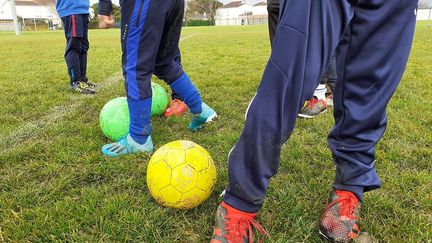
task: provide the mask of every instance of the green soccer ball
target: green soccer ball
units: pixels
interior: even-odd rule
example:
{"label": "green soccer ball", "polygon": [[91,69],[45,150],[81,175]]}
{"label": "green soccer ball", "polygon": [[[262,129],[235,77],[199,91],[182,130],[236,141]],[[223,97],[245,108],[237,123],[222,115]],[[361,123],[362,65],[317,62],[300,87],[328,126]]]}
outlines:
{"label": "green soccer ball", "polygon": [[168,95],[167,94],[164,88],[158,84],[153,82],[151,83],[152,95],[153,93],[152,100],[152,104],[151,115],[154,116],[159,116],[163,114],[167,108],[169,101]]}
{"label": "green soccer ball", "polygon": [[[119,97],[109,101],[103,108],[100,113],[99,122],[102,131],[105,136],[114,141],[118,141],[118,140],[126,135],[129,131],[129,126],[130,120],[128,106],[126,97]],[[151,85],[153,95],[152,100],[151,116],[157,116],[162,115],[165,111],[168,105],[169,101],[167,94],[163,87],[157,84],[152,82]]]}
{"label": "green soccer ball", "polygon": [[100,113],[99,122],[102,131],[105,136],[114,141],[117,141],[124,136],[129,132],[129,126],[130,120],[128,106],[126,97],[119,97],[109,101],[103,108]]}

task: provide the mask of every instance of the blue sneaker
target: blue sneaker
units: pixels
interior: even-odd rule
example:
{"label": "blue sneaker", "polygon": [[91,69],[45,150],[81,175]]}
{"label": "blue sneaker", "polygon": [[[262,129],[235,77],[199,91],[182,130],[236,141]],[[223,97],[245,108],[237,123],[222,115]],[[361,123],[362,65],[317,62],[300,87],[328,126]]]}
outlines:
{"label": "blue sneaker", "polygon": [[129,133],[127,136],[123,138],[116,142],[104,145],[101,150],[103,154],[109,157],[115,157],[127,154],[137,153],[141,152],[152,153],[153,151],[153,143],[151,137],[152,136],[149,136],[145,144],[140,144],[134,141],[132,137],[131,137]]}
{"label": "blue sneaker", "polygon": [[215,111],[206,104],[203,101],[202,106],[202,112],[199,114],[192,114],[191,119],[191,121],[189,125],[189,129],[192,131],[196,131],[200,129],[201,128],[203,124],[211,122],[217,115]]}

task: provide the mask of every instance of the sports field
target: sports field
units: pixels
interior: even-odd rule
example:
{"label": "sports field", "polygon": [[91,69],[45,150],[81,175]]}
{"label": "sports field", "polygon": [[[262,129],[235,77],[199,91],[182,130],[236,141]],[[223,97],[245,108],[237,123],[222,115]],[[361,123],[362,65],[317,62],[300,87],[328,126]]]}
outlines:
{"label": "sports field", "polygon": [[[208,242],[212,230],[214,213],[220,200],[219,196],[227,182],[227,154],[239,136],[243,127],[245,110],[259,83],[270,50],[266,26],[248,27],[197,27],[184,29],[181,44],[184,68],[199,88],[205,101],[214,107],[219,114],[219,118],[198,133],[190,133],[187,128],[189,117],[153,118],[153,139],[157,148],[173,140],[183,139],[191,140],[201,145],[211,153],[218,169],[218,180],[214,193],[204,204],[192,210],[184,211],[162,208],[149,195],[146,184],[146,170],[149,157],[145,155],[131,155],[111,160],[101,155],[100,149],[108,140],[101,133],[98,122],[99,112],[105,103],[115,97],[124,96],[123,81],[120,68],[119,30],[96,30],[90,32],[89,77],[102,86],[94,98],[70,93],[63,55],[65,44],[63,32],[23,33],[19,38],[10,33],[0,33],[0,241],[48,241],[103,242],[124,241],[160,242]],[[432,22],[419,22],[409,63],[401,84],[388,108],[389,122],[386,134],[377,147],[376,167],[383,183],[382,189],[366,194],[362,209],[361,228],[377,241],[394,242],[426,242],[432,240],[432,38]],[[279,173],[272,181],[264,207],[257,219],[271,234],[270,242],[320,242],[316,227],[320,213],[325,205],[335,171],[325,138],[334,121],[330,111],[315,119],[298,121],[296,130],[283,150]]]}

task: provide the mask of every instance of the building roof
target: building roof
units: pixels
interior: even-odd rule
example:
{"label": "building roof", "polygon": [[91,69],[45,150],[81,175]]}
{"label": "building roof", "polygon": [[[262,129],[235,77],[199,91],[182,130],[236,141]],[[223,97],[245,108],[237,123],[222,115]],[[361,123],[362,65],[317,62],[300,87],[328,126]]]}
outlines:
{"label": "building roof", "polygon": [[265,2],[259,2],[253,5],[254,6],[267,6],[267,3]]}
{"label": "building roof", "polygon": [[222,7],[219,8],[221,9],[232,8],[236,8],[241,6],[245,4],[246,3],[244,3],[241,1],[234,1],[232,2],[231,2],[222,6]]}

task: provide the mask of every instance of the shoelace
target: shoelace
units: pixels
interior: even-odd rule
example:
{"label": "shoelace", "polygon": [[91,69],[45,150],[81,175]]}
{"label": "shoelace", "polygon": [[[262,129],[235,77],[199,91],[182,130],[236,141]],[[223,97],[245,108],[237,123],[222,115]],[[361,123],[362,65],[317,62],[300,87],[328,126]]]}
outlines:
{"label": "shoelace", "polygon": [[352,220],[358,219],[355,215],[355,210],[358,205],[358,199],[348,194],[340,193],[338,194],[339,198],[338,198],[332,202],[326,207],[326,211],[332,207],[336,204],[340,203],[339,207],[340,209],[340,213],[339,211],[340,216],[344,216]]}
{"label": "shoelace", "polygon": [[308,101],[308,108],[312,108],[315,104],[319,103],[319,100],[318,99],[314,97],[313,99],[312,97],[312,99]]}
{"label": "shoelace", "polygon": [[251,218],[241,216],[233,215],[227,216],[224,218],[227,220],[225,230],[228,230],[228,235],[225,236],[226,239],[233,242],[242,242],[243,238],[248,237],[249,243],[253,243],[253,228],[254,228],[267,237],[269,237],[269,235],[262,226],[257,223],[256,221]]}

